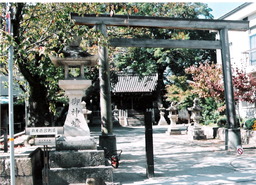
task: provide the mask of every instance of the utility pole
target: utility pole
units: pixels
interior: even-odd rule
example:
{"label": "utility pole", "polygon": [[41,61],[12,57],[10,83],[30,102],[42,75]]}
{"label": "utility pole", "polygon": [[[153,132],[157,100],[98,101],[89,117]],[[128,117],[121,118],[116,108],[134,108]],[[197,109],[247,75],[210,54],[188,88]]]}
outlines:
{"label": "utility pole", "polygon": [[[15,168],[14,149],[14,131],[13,112],[13,47],[11,43],[8,50],[8,81],[9,87],[8,91],[9,99],[9,133],[10,153],[10,173],[11,185],[15,185]],[[10,36],[12,36],[13,32],[12,19],[13,14],[12,16],[11,4],[9,3],[7,3],[6,10],[6,29]]]}

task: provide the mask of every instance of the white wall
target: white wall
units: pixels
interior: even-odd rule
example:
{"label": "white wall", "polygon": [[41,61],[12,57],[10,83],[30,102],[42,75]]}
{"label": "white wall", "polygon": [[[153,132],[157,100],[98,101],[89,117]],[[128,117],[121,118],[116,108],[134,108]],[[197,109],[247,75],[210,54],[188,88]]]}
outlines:
{"label": "white wall", "polygon": [[[224,20],[244,20],[246,17],[249,22],[249,26],[250,28],[248,31],[244,32],[229,31],[228,33],[230,46],[230,51],[231,63],[233,68],[237,67],[246,71],[247,73],[256,72],[256,65],[252,66],[250,63],[250,39],[249,41],[250,36],[256,34],[256,3],[253,3],[232,14],[225,18]],[[239,112],[241,117],[244,118],[254,117],[256,112],[255,110],[255,106],[251,105],[245,106],[245,103],[243,103],[243,107],[241,101],[239,104]],[[220,51],[217,51],[217,63],[221,63],[221,55]]]}

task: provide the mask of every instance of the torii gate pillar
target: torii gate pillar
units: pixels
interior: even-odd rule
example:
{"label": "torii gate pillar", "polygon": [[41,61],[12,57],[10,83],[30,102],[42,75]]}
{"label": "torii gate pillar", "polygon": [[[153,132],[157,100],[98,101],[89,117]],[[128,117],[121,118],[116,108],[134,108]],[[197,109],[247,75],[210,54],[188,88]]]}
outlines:
{"label": "torii gate pillar", "polygon": [[[106,148],[110,153],[116,152],[116,138],[113,134],[112,110],[111,105],[111,97],[109,68],[108,57],[108,52],[106,47],[104,46],[99,45],[98,47],[99,63],[99,69],[100,91],[100,98],[101,120],[101,131],[102,135],[100,136],[99,137],[99,144],[102,149]],[[101,25],[97,25],[96,28],[97,29],[105,36],[103,37],[107,37],[107,32],[106,25],[102,24]]]}
{"label": "torii gate pillar", "polygon": [[236,147],[241,145],[241,135],[239,127],[238,129],[238,124],[236,118],[235,105],[232,81],[232,71],[230,55],[229,43],[228,34],[228,29],[221,29],[220,32],[220,37],[222,45],[221,50],[222,63],[222,67],[224,79],[225,95],[226,109],[226,113],[227,117],[228,127],[225,134],[225,149],[232,148],[236,148]]}

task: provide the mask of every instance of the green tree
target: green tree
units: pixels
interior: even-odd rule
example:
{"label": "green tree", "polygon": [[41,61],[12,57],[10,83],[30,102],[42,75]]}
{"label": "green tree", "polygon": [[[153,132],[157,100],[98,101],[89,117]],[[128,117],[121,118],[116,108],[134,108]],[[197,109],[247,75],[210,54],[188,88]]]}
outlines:
{"label": "green tree", "polygon": [[[167,76],[168,76],[167,72],[170,72],[175,75],[186,75],[184,69],[194,64],[198,64],[203,61],[208,60],[215,61],[215,51],[212,50],[186,49],[147,48],[127,48],[116,54],[113,60],[115,63],[117,70],[122,71],[130,71],[144,75],[152,73],[157,73],[159,78],[158,87],[158,96],[159,104],[162,104],[162,98],[166,92],[164,82],[168,82]],[[206,6],[208,5],[201,3],[131,3],[130,6],[135,6],[137,10],[135,14],[149,16],[160,16],[178,18],[186,18],[197,19],[200,17],[211,19],[213,17],[210,13],[211,9]],[[126,37],[148,38],[157,39],[169,39],[182,40],[186,39],[199,40],[197,39],[211,40],[215,40],[215,34],[204,31],[178,30],[146,28],[142,29],[136,28],[127,28],[132,31],[124,32]]]}
{"label": "green tree", "polygon": [[172,83],[168,85],[166,85],[167,95],[166,93],[167,101],[171,101],[184,102],[187,97],[192,95],[192,89],[190,85],[189,85],[187,81],[187,77],[185,76],[177,76],[173,75],[169,77],[169,81]]}
{"label": "green tree", "polygon": [[[7,60],[6,50],[11,43],[14,47],[14,59],[15,65],[19,70],[29,85],[29,111],[30,115],[29,119],[31,124],[38,126],[42,126],[54,122],[54,114],[56,117],[57,111],[57,106],[66,102],[66,100],[63,95],[63,91],[60,91],[57,83],[59,78],[63,78],[63,72],[61,68],[54,67],[48,55],[63,56],[62,52],[64,47],[67,46],[72,38],[78,35],[86,36],[85,33],[88,33],[88,27],[75,26],[74,21],[70,20],[70,12],[85,13],[93,13],[97,12],[103,6],[98,3],[93,4],[89,3],[82,4],[78,3],[74,4],[70,3],[12,3],[12,9],[14,10],[13,31],[13,37],[9,36],[4,30],[1,30],[2,39],[1,40],[1,65],[5,67]],[[4,18],[5,10],[5,4],[1,4],[0,9]],[[4,20],[1,24],[5,25]]]}

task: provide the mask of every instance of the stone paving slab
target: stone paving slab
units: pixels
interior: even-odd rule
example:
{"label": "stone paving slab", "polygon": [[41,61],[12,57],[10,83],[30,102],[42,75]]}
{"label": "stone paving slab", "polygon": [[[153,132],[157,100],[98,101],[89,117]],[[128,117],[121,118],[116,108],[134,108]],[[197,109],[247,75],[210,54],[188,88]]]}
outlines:
{"label": "stone paving slab", "polygon": [[[187,135],[169,135],[165,133],[169,126],[153,126],[154,158],[154,170],[155,174],[153,178],[147,178],[146,171],[145,144],[145,127],[120,127],[114,128],[113,134],[116,135],[117,145],[117,149],[122,151],[119,169],[114,169],[114,182],[124,185],[140,185],[144,184],[149,185],[168,185],[172,184],[183,185],[211,184],[215,185],[220,184],[227,184],[231,185],[240,184],[247,185],[256,184],[256,146],[250,145],[244,145],[243,147],[244,151],[242,155],[238,155],[236,150],[224,150],[224,141],[217,139],[198,140],[190,141]],[[92,127],[91,131],[94,136],[100,135],[100,128]]]}

